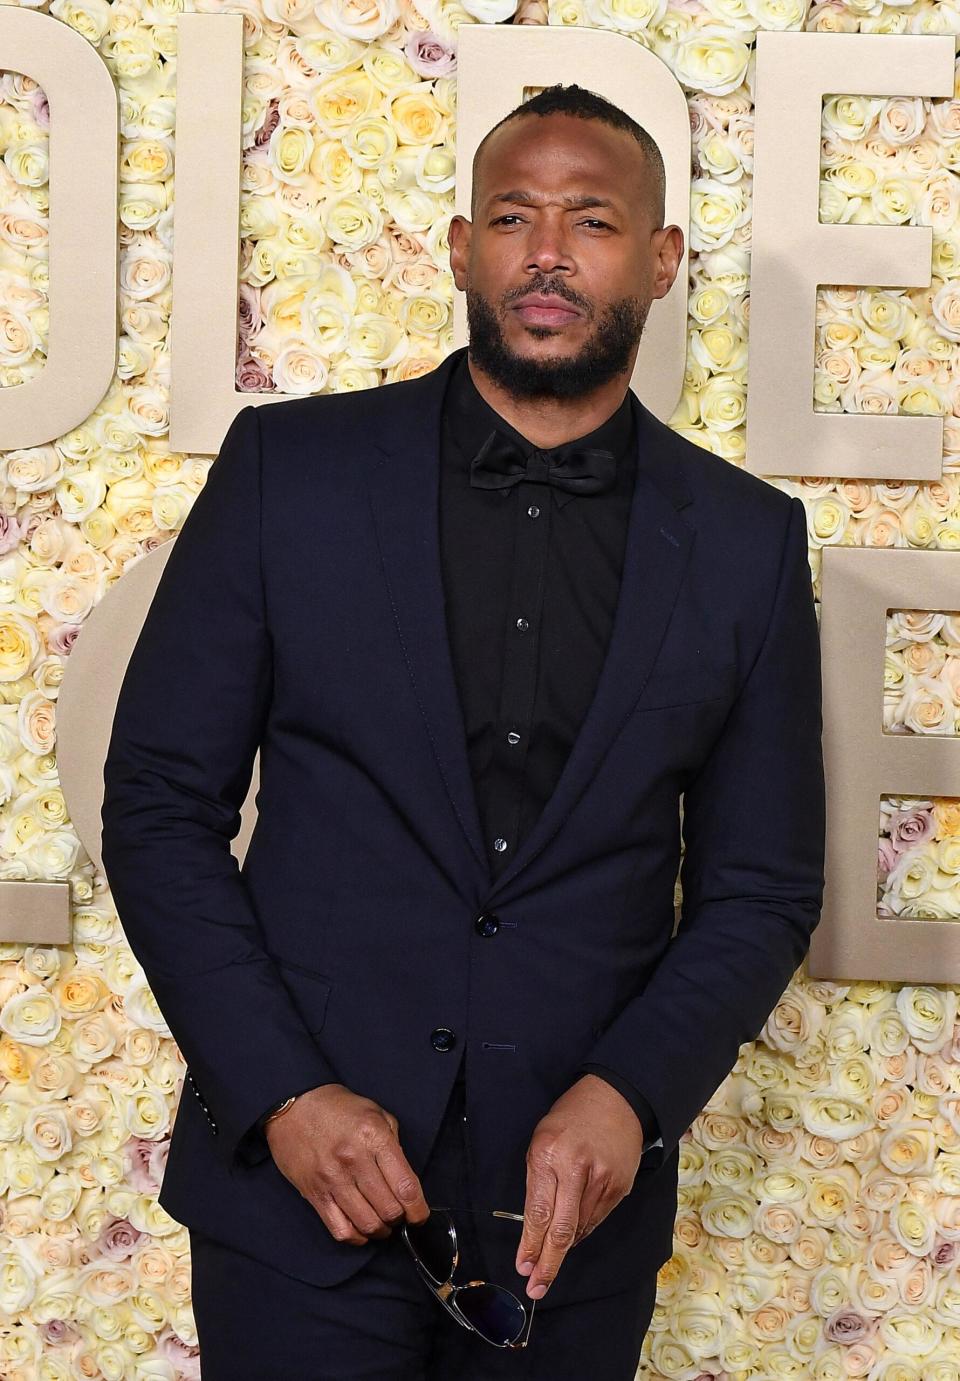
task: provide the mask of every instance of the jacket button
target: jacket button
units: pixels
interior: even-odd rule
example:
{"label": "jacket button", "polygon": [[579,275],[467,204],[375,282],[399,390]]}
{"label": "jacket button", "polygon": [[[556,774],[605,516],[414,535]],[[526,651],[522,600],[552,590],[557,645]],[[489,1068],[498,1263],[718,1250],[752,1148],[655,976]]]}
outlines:
{"label": "jacket button", "polygon": [[474,926],[477,934],[483,937],[490,937],[497,933],[500,923],[499,917],[494,913],[483,913],[475,919]]}
{"label": "jacket button", "polygon": [[437,1051],[445,1052],[453,1049],[456,1043],[456,1035],[450,1028],[438,1027],[432,1031],[430,1039],[433,1046]]}

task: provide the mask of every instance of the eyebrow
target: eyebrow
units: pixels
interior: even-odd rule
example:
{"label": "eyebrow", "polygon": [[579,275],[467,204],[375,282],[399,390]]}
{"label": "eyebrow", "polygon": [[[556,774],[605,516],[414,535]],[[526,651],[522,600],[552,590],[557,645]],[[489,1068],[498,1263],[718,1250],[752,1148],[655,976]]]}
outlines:
{"label": "eyebrow", "polygon": [[[561,199],[564,208],[572,209],[592,207],[606,207],[617,211],[615,203],[607,199],[591,195],[583,196],[566,196]],[[521,203],[536,204],[538,200],[537,195],[531,192],[519,189],[514,189],[509,191],[498,194],[491,199],[491,207],[498,203]]]}

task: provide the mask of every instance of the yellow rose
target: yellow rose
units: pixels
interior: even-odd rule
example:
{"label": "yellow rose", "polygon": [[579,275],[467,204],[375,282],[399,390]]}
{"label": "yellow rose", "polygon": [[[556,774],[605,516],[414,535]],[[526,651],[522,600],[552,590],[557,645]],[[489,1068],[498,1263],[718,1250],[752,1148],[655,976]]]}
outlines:
{"label": "yellow rose", "polygon": [[313,148],[313,137],[311,131],[296,126],[288,127],[277,125],[270,140],[268,151],[273,173],[280,181],[295,182],[301,180],[308,169]]}
{"label": "yellow rose", "polygon": [[119,173],[121,182],[157,182],[171,176],[173,169],[173,137],[166,139],[135,139],[123,145],[123,153],[120,163]]}
{"label": "yellow rose", "polygon": [[390,101],[388,118],[397,133],[399,140],[406,145],[428,145],[441,142],[445,119],[433,102],[418,89],[401,93]]}
{"label": "yellow rose", "polygon": [[420,294],[408,298],[403,302],[398,318],[401,325],[408,331],[419,335],[436,336],[450,318],[450,306],[441,298],[426,294]]}
{"label": "yellow rose", "polygon": [[329,137],[335,137],[340,130],[344,130],[362,118],[385,113],[384,99],[382,94],[365,71],[352,70],[322,82],[311,94],[312,108],[322,132]]}
{"label": "yellow rose", "polygon": [[397,323],[380,314],[373,312],[360,312],[354,318],[350,326],[348,350],[352,357],[376,368],[388,368],[400,361],[409,348],[407,339]]}
{"label": "yellow rose", "polygon": [[825,97],[822,112],[822,127],[824,131],[847,141],[856,142],[863,137],[882,107],[883,102],[878,98],[873,98],[858,95]]}
{"label": "yellow rose", "polygon": [[363,57],[362,66],[374,82],[388,95],[420,87],[424,85],[419,76],[413,69],[403,53],[385,46],[379,47],[368,47]]}
{"label": "yellow rose", "polygon": [[436,197],[453,189],[455,184],[455,156],[449,148],[433,146],[423,148],[415,161],[417,186]]}

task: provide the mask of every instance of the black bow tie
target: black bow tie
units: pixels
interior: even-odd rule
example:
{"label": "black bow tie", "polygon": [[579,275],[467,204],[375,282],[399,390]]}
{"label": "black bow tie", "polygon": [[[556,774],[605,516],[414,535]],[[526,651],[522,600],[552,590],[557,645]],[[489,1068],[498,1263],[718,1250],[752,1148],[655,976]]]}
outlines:
{"label": "black bow tie", "polygon": [[521,481],[547,483],[555,489],[579,495],[602,492],[614,487],[617,465],[615,456],[610,450],[585,447],[576,442],[564,443],[547,451],[534,450],[526,459],[514,441],[495,428],[488,436],[470,465],[470,484],[475,487],[506,490]]}

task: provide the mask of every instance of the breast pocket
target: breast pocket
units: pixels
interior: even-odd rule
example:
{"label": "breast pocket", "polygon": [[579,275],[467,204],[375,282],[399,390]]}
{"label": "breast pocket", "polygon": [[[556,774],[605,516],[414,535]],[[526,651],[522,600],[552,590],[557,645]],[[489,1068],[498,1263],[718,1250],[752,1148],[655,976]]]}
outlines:
{"label": "breast pocket", "polygon": [[699,662],[688,665],[654,670],[649,677],[636,705],[637,712],[655,709],[727,699],[732,696],[736,677],[736,662],[728,661],[721,663],[707,663]]}
{"label": "breast pocket", "polygon": [[283,982],[308,1030],[313,1034],[319,1034],[325,1022],[332,981],[326,976],[288,960],[282,959],[272,956]]}

